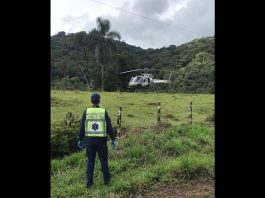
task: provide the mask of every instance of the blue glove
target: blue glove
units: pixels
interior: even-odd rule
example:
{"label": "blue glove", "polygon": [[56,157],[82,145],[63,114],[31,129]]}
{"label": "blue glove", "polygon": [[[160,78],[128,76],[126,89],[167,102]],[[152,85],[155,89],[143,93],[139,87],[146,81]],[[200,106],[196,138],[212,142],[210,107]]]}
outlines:
{"label": "blue glove", "polygon": [[84,147],[84,141],[78,141],[78,147],[81,149],[85,148]]}
{"label": "blue glove", "polygon": [[117,141],[116,140],[112,140],[111,143],[113,149],[116,149],[117,147]]}

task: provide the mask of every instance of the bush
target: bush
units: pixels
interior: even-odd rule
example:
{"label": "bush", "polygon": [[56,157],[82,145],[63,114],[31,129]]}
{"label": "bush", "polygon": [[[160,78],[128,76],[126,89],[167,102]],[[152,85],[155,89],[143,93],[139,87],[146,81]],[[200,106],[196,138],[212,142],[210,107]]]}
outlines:
{"label": "bush", "polygon": [[209,115],[206,119],[207,122],[211,122],[214,123],[215,121],[215,114],[211,114],[213,115]]}
{"label": "bush", "polygon": [[77,131],[79,127],[79,123],[80,122],[76,121],[69,126],[66,125],[62,122],[54,123],[51,129],[51,157],[53,158],[57,157],[61,157],[65,155],[67,155],[78,150],[77,143]]}

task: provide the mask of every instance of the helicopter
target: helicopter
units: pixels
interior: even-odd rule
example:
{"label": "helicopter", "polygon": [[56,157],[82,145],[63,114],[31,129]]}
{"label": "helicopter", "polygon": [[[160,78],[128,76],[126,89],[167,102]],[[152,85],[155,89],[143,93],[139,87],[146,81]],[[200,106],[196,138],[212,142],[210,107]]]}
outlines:
{"label": "helicopter", "polygon": [[170,79],[171,77],[171,72],[168,79],[166,80],[159,79],[155,79],[153,74],[147,73],[147,71],[152,70],[162,71],[163,70],[153,69],[143,68],[145,69],[138,69],[121,72],[120,74],[123,74],[131,72],[139,71],[143,70],[145,72],[142,75],[132,76],[128,84],[128,88],[143,87],[149,87],[151,85],[156,84],[167,83],[171,83]]}

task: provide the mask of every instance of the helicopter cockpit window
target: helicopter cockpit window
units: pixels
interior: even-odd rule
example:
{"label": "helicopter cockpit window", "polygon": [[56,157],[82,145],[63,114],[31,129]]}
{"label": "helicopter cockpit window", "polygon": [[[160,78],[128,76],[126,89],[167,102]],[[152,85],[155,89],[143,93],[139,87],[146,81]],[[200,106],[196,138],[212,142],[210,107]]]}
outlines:
{"label": "helicopter cockpit window", "polygon": [[138,82],[141,83],[143,79],[141,78],[143,77],[137,77],[134,81],[134,82]]}

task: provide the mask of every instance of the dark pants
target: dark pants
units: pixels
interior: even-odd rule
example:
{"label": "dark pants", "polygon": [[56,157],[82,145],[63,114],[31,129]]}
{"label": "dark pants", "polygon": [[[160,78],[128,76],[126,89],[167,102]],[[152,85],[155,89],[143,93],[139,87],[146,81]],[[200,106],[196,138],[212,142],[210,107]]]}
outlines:
{"label": "dark pants", "polygon": [[95,164],[96,153],[98,153],[99,158],[101,163],[101,169],[103,173],[104,183],[108,183],[110,180],[110,176],[108,164],[108,149],[107,144],[102,144],[100,145],[91,145],[87,146],[87,151],[86,149],[88,159],[87,164],[87,186],[91,186],[93,183],[94,168]]}

